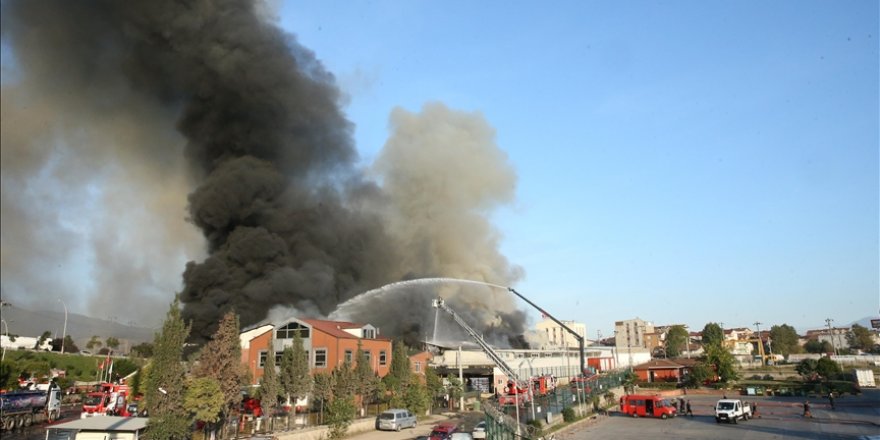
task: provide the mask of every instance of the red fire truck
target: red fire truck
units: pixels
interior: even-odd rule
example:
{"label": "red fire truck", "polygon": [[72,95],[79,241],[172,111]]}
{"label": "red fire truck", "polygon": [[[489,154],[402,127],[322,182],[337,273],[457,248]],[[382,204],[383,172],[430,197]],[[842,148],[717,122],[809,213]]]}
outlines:
{"label": "red fire truck", "polygon": [[95,390],[88,393],[83,399],[81,418],[85,418],[104,415],[129,416],[127,402],[127,398],[130,392],[129,385],[124,385],[105,382],[97,386]]}

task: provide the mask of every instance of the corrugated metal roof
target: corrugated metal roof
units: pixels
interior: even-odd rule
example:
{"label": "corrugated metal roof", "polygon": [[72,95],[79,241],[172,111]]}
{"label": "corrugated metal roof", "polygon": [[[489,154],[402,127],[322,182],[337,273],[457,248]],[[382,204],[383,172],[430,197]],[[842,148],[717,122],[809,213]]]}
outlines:
{"label": "corrugated metal roof", "polygon": [[143,417],[96,416],[48,426],[48,429],[84,431],[119,432],[133,432],[145,429],[149,418]]}

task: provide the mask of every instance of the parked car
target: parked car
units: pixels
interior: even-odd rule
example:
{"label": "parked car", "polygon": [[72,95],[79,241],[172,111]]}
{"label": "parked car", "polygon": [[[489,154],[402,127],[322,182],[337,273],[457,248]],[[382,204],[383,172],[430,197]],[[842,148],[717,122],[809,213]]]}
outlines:
{"label": "parked car", "polygon": [[437,425],[435,425],[430,434],[430,440],[451,440],[453,434],[459,432],[458,425],[454,423],[448,422],[444,422]]}
{"label": "parked car", "polygon": [[472,435],[473,439],[486,439],[486,422],[481,420],[474,428],[471,435]]}
{"label": "parked car", "polygon": [[390,430],[399,431],[403,428],[415,428],[417,424],[416,416],[405,409],[390,409],[378,414],[376,421],[376,429],[381,430]]}

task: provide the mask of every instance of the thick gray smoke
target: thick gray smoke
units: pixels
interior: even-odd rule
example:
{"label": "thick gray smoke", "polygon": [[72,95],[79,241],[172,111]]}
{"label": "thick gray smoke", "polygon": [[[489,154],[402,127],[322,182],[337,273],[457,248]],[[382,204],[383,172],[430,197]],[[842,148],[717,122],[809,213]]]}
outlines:
{"label": "thick gray smoke", "polygon": [[[193,321],[194,338],[202,340],[213,332],[222,313],[234,307],[245,326],[263,319],[273,306],[290,307],[302,315],[326,316],[357,294],[400,279],[430,276],[460,277],[508,285],[520,275],[498,251],[499,236],[486,218],[501,204],[512,201],[516,178],[494,141],[494,132],[481,115],[453,111],[433,103],[417,114],[397,109],[391,116],[391,137],[374,166],[361,170],[352,140],[352,125],[340,111],[340,92],[315,55],[263,18],[250,0],[187,1],[12,1],[3,3],[3,39],[15,56],[17,79],[3,83],[3,282],[38,289],[39,283],[29,284],[52,252],[66,252],[70,242],[88,241],[96,259],[106,263],[95,278],[95,301],[111,313],[146,312],[166,307],[139,308],[138,289],[163,286],[146,262],[161,260],[167,266],[180,253],[192,257],[183,274],[184,317]],[[524,318],[507,295],[449,286],[442,292],[406,292],[358,311],[351,318],[378,324],[386,334],[422,340],[433,327],[433,311],[423,299],[441,293],[456,299],[476,328],[503,339],[521,334]],[[70,192],[100,190],[95,227],[87,237],[50,216],[54,204],[70,197],[50,192],[50,202],[35,208],[26,187],[48,172]],[[204,236],[205,258],[192,249],[193,237],[183,221],[184,215]],[[145,227],[142,235],[124,229]],[[10,127],[8,116],[22,123]]]}

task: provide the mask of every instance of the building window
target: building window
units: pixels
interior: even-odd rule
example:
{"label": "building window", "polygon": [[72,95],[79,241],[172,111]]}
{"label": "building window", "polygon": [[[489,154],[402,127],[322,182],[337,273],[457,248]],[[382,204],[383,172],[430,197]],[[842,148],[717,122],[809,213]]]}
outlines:
{"label": "building window", "polygon": [[364,354],[367,361],[367,363],[371,365],[371,351],[367,350],[364,350]]}
{"label": "building window", "polygon": [[301,338],[305,339],[309,338],[309,328],[299,323],[295,322],[291,322],[284,326],[277,329],[276,334],[276,339],[292,339],[295,333],[299,333]]}
{"label": "building window", "polygon": [[379,365],[383,366],[387,364],[387,358],[386,351],[382,350],[379,353]]}
{"label": "building window", "polygon": [[416,361],[414,364],[415,372],[417,372],[417,373],[421,372],[421,363],[420,361]]}
{"label": "building window", "polygon": [[322,368],[327,366],[327,349],[315,349],[315,362],[314,366],[317,368]]}
{"label": "building window", "polygon": [[374,339],[375,337],[375,330],[366,328],[363,330],[364,338],[369,339]]}
{"label": "building window", "polygon": [[345,355],[344,359],[348,362],[352,362],[353,356],[353,351],[349,349],[346,349],[344,355]]}
{"label": "building window", "polygon": [[[258,364],[260,368],[264,367],[267,360],[267,351],[263,350],[259,352],[259,357]],[[276,367],[280,365],[283,354],[283,352],[275,352],[275,365]]]}

